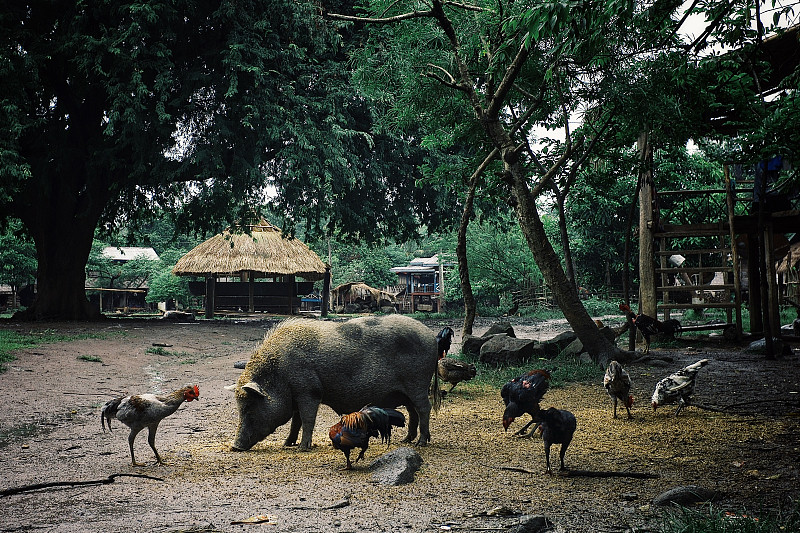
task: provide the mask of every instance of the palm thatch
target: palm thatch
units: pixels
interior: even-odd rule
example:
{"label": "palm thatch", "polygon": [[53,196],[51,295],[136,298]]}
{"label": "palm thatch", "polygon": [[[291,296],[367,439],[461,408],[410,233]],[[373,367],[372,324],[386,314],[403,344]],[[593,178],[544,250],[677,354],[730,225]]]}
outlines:
{"label": "palm thatch", "polygon": [[396,297],[391,293],[374,288],[362,282],[350,282],[338,286],[331,290],[332,300],[338,303],[348,303],[360,299],[366,301],[380,302],[382,300],[387,300],[393,303],[396,301]]}
{"label": "palm thatch", "polygon": [[184,276],[237,275],[244,272],[253,272],[256,277],[272,277],[290,275],[295,275],[310,281],[323,279],[326,267],[322,260],[307,245],[295,238],[285,238],[277,227],[262,219],[259,224],[251,227],[249,234],[230,228],[198,245],[179,260],[172,271],[174,275]]}
{"label": "palm thatch", "polygon": [[785,275],[791,272],[789,271],[800,268],[800,241],[792,244],[784,257],[780,259],[777,263],[776,273]]}

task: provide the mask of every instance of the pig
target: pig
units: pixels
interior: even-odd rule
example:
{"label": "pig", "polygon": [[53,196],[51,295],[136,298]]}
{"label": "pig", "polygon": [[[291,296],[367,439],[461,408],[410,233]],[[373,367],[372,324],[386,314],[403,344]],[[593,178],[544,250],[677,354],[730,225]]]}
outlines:
{"label": "pig", "polygon": [[437,362],[437,344],[434,332],[417,320],[401,315],[389,315],[381,317],[362,317],[343,322],[318,321],[298,318],[283,321],[268,333],[263,343],[251,356],[233,389],[239,414],[239,422],[232,448],[235,452],[248,450],[291,419],[291,425],[285,446],[296,446],[299,430],[303,426],[299,450],[310,450],[313,431],[320,403],[327,405],[340,415],[357,411],[367,405],[386,407],[406,406],[409,414],[408,432],[405,442],[412,442],[419,435],[418,445],[426,445],[430,439],[429,422],[432,406],[428,395],[433,376],[433,407],[438,408],[441,398],[436,372]]}

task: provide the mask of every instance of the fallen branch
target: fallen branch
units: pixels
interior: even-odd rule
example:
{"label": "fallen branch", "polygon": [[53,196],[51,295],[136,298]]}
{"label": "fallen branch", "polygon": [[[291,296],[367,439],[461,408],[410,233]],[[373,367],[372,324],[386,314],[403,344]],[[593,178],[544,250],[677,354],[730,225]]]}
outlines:
{"label": "fallen branch", "polygon": [[286,508],[289,510],[332,510],[346,507],[350,505],[349,497],[335,503],[331,505],[325,506],[294,506]]}
{"label": "fallen branch", "polygon": [[[625,477],[643,479],[657,479],[661,476],[657,474],[623,471],[601,471],[579,470],[561,470],[557,475],[564,477],[596,477],[600,478],[615,477]],[[538,472],[518,467],[514,467],[500,466],[499,469],[530,474],[540,474]]]}
{"label": "fallen branch", "polygon": [[33,484],[10,488],[0,491],[0,497],[8,496],[21,493],[53,487],[94,485],[109,484],[114,482],[117,477],[131,477],[142,478],[159,481],[164,481],[164,479],[142,474],[135,474],[115,473],[104,479],[81,481],[70,481],[52,482]]}

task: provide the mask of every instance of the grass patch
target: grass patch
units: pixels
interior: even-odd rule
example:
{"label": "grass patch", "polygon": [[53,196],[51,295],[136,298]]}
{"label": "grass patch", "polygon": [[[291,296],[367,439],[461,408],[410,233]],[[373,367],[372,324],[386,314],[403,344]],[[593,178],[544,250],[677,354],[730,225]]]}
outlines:
{"label": "grass patch", "polygon": [[103,362],[101,358],[97,356],[87,355],[81,355],[76,358],[80,360],[88,362],[97,362],[101,363]]}
{"label": "grass patch", "polygon": [[796,501],[793,509],[786,513],[776,512],[767,513],[762,515],[748,511],[742,511],[737,513],[721,510],[711,506],[698,509],[692,509],[681,507],[676,510],[669,511],[664,515],[661,533],[773,533],[795,531],[800,531],[800,507]]}
{"label": "grass patch", "polygon": [[16,359],[13,352],[46,343],[67,342],[89,339],[104,339],[116,335],[123,335],[125,332],[110,332],[78,334],[65,334],[53,329],[48,329],[40,331],[25,333],[8,330],[0,330],[0,374],[6,371],[5,363],[12,361]]}
{"label": "grass patch", "polygon": [[192,354],[187,352],[183,352],[166,350],[164,347],[158,346],[154,347],[148,347],[145,352],[148,354],[152,354],[162,356],[180,358],[179,364],[185,365],[197,363],[199,359],[208,357],[204,355]]}

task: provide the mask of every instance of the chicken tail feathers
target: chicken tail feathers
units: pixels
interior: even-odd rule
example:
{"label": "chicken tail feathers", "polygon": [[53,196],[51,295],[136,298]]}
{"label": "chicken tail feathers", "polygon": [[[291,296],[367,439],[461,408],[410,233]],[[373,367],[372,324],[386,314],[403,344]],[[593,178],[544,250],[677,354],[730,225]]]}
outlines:
{"label": "chicken tail feathers", "polygon": [[347,428],[353,430],[359,429],[370,432],[378,432],[375,436],[380,435],[381,440],[388,443],[391,438],[391,426],[403,427],[405,424],[405,416],[400,412],[394,409],[369,406],[361,409],[360,411],[348,414],[342,416],[341,423]]}
{"label": "chicken tail feathers", "polygon": [[104,432],[106,423],[107,423],[109,431],[112,431],[111,423],[111,419],[116,417],[117,411],[120,404],[123,398],[121,396],[120,398],[116,398],[109,401],[104,405],[101,411],[101,425]]}

